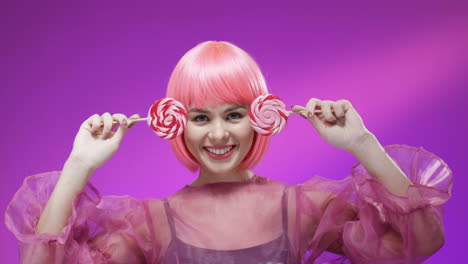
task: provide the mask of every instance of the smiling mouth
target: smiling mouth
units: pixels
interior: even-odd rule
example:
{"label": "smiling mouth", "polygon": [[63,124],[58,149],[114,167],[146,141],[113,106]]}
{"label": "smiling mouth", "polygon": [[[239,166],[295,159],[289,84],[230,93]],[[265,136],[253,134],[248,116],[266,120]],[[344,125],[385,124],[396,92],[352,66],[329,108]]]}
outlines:
{"label": "smiling mouth", "polygon": [[223,155],[229,152],[237,146],[235,145],[230,145],[232,146],[227,146],[223,148],[215,147],[202,147],[210,153],[212,154],[219,155]]}

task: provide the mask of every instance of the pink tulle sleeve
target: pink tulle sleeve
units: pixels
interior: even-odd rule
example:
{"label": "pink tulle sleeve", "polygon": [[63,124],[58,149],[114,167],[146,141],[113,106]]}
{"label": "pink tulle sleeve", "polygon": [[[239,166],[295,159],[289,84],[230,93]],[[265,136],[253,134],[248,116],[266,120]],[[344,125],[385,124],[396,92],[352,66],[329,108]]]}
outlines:
{"label": "pink tulle sleeve", "polygon": [[406,263],[420,263],[437,251],[444,244],[443,211],[443,204],[450,199],[452,184],[452,173],[445,163],[438,157],[423,149],[401,145],[392,145],[385,148],[387,152],[412,182],[405,196],[399,196],[392,193],[376,179],[370,176],[360,162],[351,169],[351,176],[338,182],[317,176],[303,184],[296,187],[293,201],[296,207],[293,216],[295,222],[294,247],[307,263],[321,259],[327,263],[383,263],[387,264]]}
{"label": "pink tulle sleeve", "polygon": [[90,184],[74,198],[72,213],[67,224],[60,234],[42,233],[44,234],[35,234],[35,228],[39,218],[51,194],[61,172],[50,172],[27,177],[7,208],[5,219],[6,226],[19,239],[19,246],[21,263],[145,263],[145,259],[150,258],[152,245],[144,234],[149,234],[144,225],[146,217],[144,202],[127,196],[101,196],[97,190]]}

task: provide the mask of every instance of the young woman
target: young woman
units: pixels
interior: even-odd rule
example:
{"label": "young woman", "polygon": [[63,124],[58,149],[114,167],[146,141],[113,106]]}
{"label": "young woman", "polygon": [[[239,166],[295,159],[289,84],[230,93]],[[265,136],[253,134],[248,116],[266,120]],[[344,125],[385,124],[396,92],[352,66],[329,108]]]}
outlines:
{"label": "young woman", "polygon": [[[122,114],[93,115],[82,124],[75,139],[72,151],[61,172],[50,172],[28,177],[9,205],[6,214],[6,224],[19,240],[21,263],[324,263],[420,263],[444,245],[443,205],[450,197],[452,181],[451,171],[441,159],[423,149],[400,145],[382,147],[374,135],[366,129],[359,115],[348,100],[332,101],[310,99],[306,106],[294,106],[292,110],[305,117],[322,138],[334,146],[352,153],[360,162],[352,168],[352,175],[340,181],[316,177],[300,185],[291,185],[257,175],[251,171],[262,159],[267,150],[270,138],[254,131],[247,116],[253,99],[268,92],[264,78],[256,63],[246,52],[227,42],[208,41],[198,45],[186,53],[175,67],[168,85],[167,96],[180,102],[188,109],[188,122],[182,135],[170,141],[171,148],[182,164],[199,175],[196,180],[163,200],[151,199],[138,200],[130,197],[102,196],[88,181],[91,175],[115,153],[137,115],[128,118]],[[114,133],[113,120],[121,124]]]}

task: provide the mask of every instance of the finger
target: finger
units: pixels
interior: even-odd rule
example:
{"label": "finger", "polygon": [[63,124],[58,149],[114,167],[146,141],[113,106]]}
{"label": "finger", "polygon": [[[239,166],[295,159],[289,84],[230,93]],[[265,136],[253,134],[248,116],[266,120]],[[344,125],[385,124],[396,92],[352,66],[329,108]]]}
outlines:
{"label": "finger", "polygon": [[130,115],[129,119],[134,119],[141,118],[140,115],[141,114],[135,114],[131,116]]}
{"label": "finger", "polygon": [[92,134],[92,120],[94,116],[98,116],[97,115],[98,114],[93,115],[89,117],[81,124],[80,128],[83,128],[91,132]]}
{"label": "finger", "polygon": [[128,126],[129,128],[133,127],[133,125],[137,122],[131,120],[134,119],[138,119],[140,118],[140,114],[136,114],[132,115],[130,118],[129,116],[129,121]]}
{"label": "finger", "polygon": [[321,119],[321,115],[322,117],[324,116],[320,113],[321,114],[310,114],[310,112],[308,112],[308,118],[307,118],[320,135],[323,133],[326,128],[326,127],[324,123]]}
{"label": "finger", "polygon": [[112,119],[118,122],[117,123],[116,125],[115,123],[116,122],[113,122],[114,126],[117,126],[117,124],[119,124],[122,126],[128,126],[128,118],[123,114],[118,113],[113,115],[112,114]]}
{"label": "finger", "polygon": [[91,123],[92,133],[94,134],[101,130],[101,117],[97,114],[96,114],[91,117]]}
{"label": "finger", "polygon": [[322,101],[322,107],[321,109],[324,117],[326,121],[331,122],[337,121],[336,120],[336,119],[332,112],[332,106],[334,102],[329,100],[326,100]]}
{"label": "finger", "polygon": [[292,105],[291,108],[292,111],[296,113],[299,112],[304,111],[305,109],[305,107],[298,105]]}
{"label": "finger", "polygon": [[293,105],[292,104],[291,109],[293,113],[298,113],[298,114],[306,119],[307,119],[307,109],[305,107],[298,105]]}
{"label": "finger", "polygon": [[321,108],[322,102],[320,99],[315,98],[311,98],[308,102],[306,107],[307,111],[307,118],[318,132],[320,134],[324,131],[325,127],[324,123],[321,121],[321,117],[323,117],[323,113],[315,113],[316,108]]}
{"label": "finger", "polygon": [[342,100],[343,102],[342,106],[343,108],[344,114],[345,116],[348,111],[349,110],[353,108],[353,107],[350,101],[344,99]]}
{"label": "finger", "polygon": [[334,115],[338,118],[343,118],[345,114],[343,106],[346,100],[337,100],[333,105]]}
{"label": "finger", "polygon": [[125,135],[128,131],[129,130],[127,117],[125,115],[121,114],[116,114],[112,117],[116,120],[121,124],[115,133],[111,140],[115,140],[116,141],[120,144],[120,143]]}
{"label": "finger", "polygon": [[307,111],[307,115],[308,119],[312,118],[313,114],[314,116],[315,114],[314,112],[316,107],[321,105],[321,101],[319,99],[315,98],[311,98],[308,102],[306,106]]}
{"label": "finger", "polygon": [[115,128],[119,125],[124,125],[122,124],[123,120],[126,120],[126,116],[118,113],[119,114],[114,114],[111,116],[112,120],[112,126],[111,131],[113,131],[115,132],[114,128]]}
{"label": "finger", "polygon": [[112,116],[107,112],[102,115],[103,123],[103,133],[104,139],[109,138],[111,135],[112,128],[113,126],[112,122],[113,122]]}

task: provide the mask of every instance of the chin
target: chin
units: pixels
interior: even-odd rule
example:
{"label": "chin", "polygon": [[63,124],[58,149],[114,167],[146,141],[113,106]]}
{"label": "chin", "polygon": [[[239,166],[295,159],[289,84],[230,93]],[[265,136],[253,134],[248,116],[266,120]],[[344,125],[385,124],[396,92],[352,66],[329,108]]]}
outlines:
{"label": "chin", "polygon": [[217,174],[221,175],[230,173],[238,170],[238,167],[224,166],[205,166],[204,169],[212,174]]}
{"label": "chin", "polygon": [[208,172],[211,174],[221,174],[230,174],[239,170],[240,164],[241,163],[237,161],[239,160],[232,160],[229,162],[213,162],[209,160],[207,161],[209,162],[204,162],[202,166],[199,167],[204,171]]}

